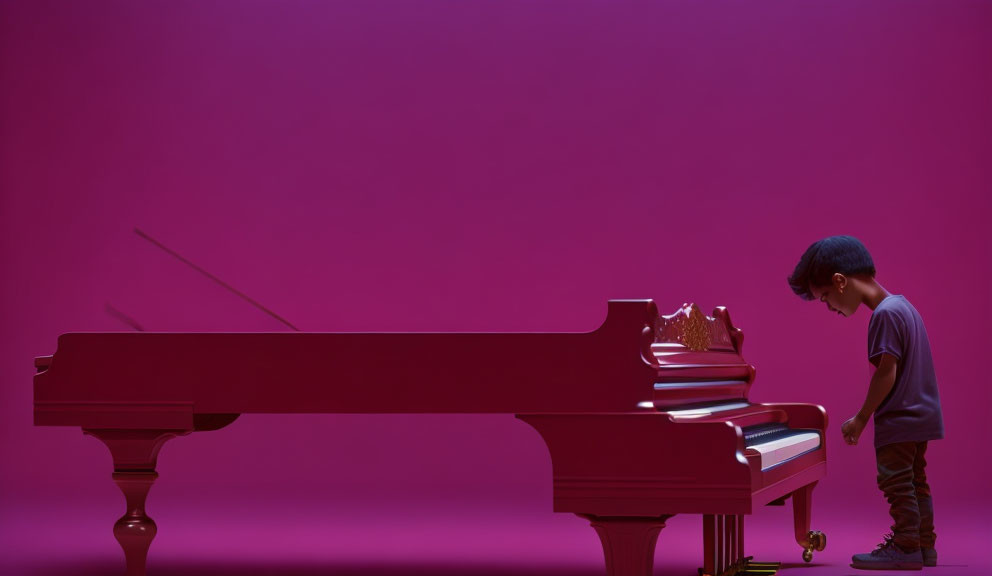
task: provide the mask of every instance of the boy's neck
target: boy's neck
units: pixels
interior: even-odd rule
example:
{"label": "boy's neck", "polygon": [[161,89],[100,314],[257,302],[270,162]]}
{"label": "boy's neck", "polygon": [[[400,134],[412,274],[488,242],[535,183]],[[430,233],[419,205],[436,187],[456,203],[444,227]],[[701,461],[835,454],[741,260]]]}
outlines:
{"label": "boy's neck", "polygon": [[866,280],[862,280],[858,282],[860,290],[862,294],[862,303],[870,309],[874,311],[883,300],[891,294],[873,278]]}

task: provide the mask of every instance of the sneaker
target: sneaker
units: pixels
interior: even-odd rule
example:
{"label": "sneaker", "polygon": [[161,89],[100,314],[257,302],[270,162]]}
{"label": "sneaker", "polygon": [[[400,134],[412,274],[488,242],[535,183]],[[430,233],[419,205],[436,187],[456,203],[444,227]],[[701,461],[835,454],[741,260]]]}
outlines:
{"label": "sneaker", "polygon": [[924,567],[933,567],[937,566],[937,552],[935,548],[925,548],[921,548]]}
{"label": "sneaker", "polygon": [[923,566],[923,557],[921,551],[905,552],[894,543],[892,534],[887,534],[881,544],[873,551],[867,554],[858,554],[853,556],[851,567],[858,569],[897,570],[921,570]]}

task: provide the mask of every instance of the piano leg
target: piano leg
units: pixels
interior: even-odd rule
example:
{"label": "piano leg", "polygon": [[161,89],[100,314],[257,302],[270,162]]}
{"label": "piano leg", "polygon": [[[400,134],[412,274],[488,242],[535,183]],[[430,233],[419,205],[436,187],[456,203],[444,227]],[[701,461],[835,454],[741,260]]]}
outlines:
{"label": "piano leg", "polygon": [[812,492],[817,482],[813,482],[792,493],[794,516],[795,537],[798,544],[804,549],[803,558],[805,562],[811,562],[814,550],[819,551],[824,550],[826,543],[826,536],[821,532],[811,530],[811,514]]}
{"label": "piano leg", "polygon": [[599,536],[603,545],[606,564],[607,576],[652,576],[654,553],[658,536],[665,523],[672,515],[666,515],[655,517],[633,517],[599,516],[587,514],[576,514],[588,520]]}
{"label": "piano leg", "polygon": [[126,560],[126,576],[145,576],[147,553],[151,543],[157,532],[157,527],[153,520],[145,514],[144,507],[147,494],[158,474],[154,472],[115,472],[112,477],[124,494],[126,499],[127,510],[124,516],[117,521],[114,527],[114,535],[124,551]]}
{"label": "piano leg", "polygon": [[124,551],[126,562],[126,576],[145,576],[147,552],[157,532],[156,524],[145,512],[145,502],[148,492],[158,475],[155,469],[158,452],[166,441],[176,436],[190,433],[182,430],[107,430],[83,429],[84,433],[98,438],[110,449],[114,463],[113,479],[123,492],[126,500],[126,512],[114,525],[114,535]]}

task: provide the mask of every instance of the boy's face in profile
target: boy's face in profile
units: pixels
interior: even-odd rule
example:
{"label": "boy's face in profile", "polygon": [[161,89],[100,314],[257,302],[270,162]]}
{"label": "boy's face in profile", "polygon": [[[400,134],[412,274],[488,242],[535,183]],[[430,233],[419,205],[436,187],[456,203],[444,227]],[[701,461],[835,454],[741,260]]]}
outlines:
{"label": "boy's face in profile", "polygon": [[826,304],[829,310],[845,316],[853,315],[860,303],[854,284],[844,275],[837,273],[832,277],[833,283],[827,286],[818,286],[810,285],[810,291],[814,298]]}

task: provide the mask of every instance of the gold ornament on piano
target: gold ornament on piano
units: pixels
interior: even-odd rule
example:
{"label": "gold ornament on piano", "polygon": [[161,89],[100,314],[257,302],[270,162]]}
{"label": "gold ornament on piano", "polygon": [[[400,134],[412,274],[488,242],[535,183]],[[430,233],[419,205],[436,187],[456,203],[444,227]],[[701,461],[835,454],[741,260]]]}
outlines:
{"label": "gold ornament on piano", "polygon": [[680,330],[680,340],[686,347],[693,351],[703,351],[708,350],[711,343],[711,335],[705,316],[695,304],[692,304],[684,314],[679,314],[677,318],[677,323]]}
{"label": "gold ornament on piano", "polygon": [[715,317],[709,317],[703,314],[697,305],[685,303],[674,314],[658,316],[655,326],[655,344],[678,344],[693,352],[719,350],[739,352],[731,338],[729,331],[734,330],[724,308],[718,308],[714,310]]}

